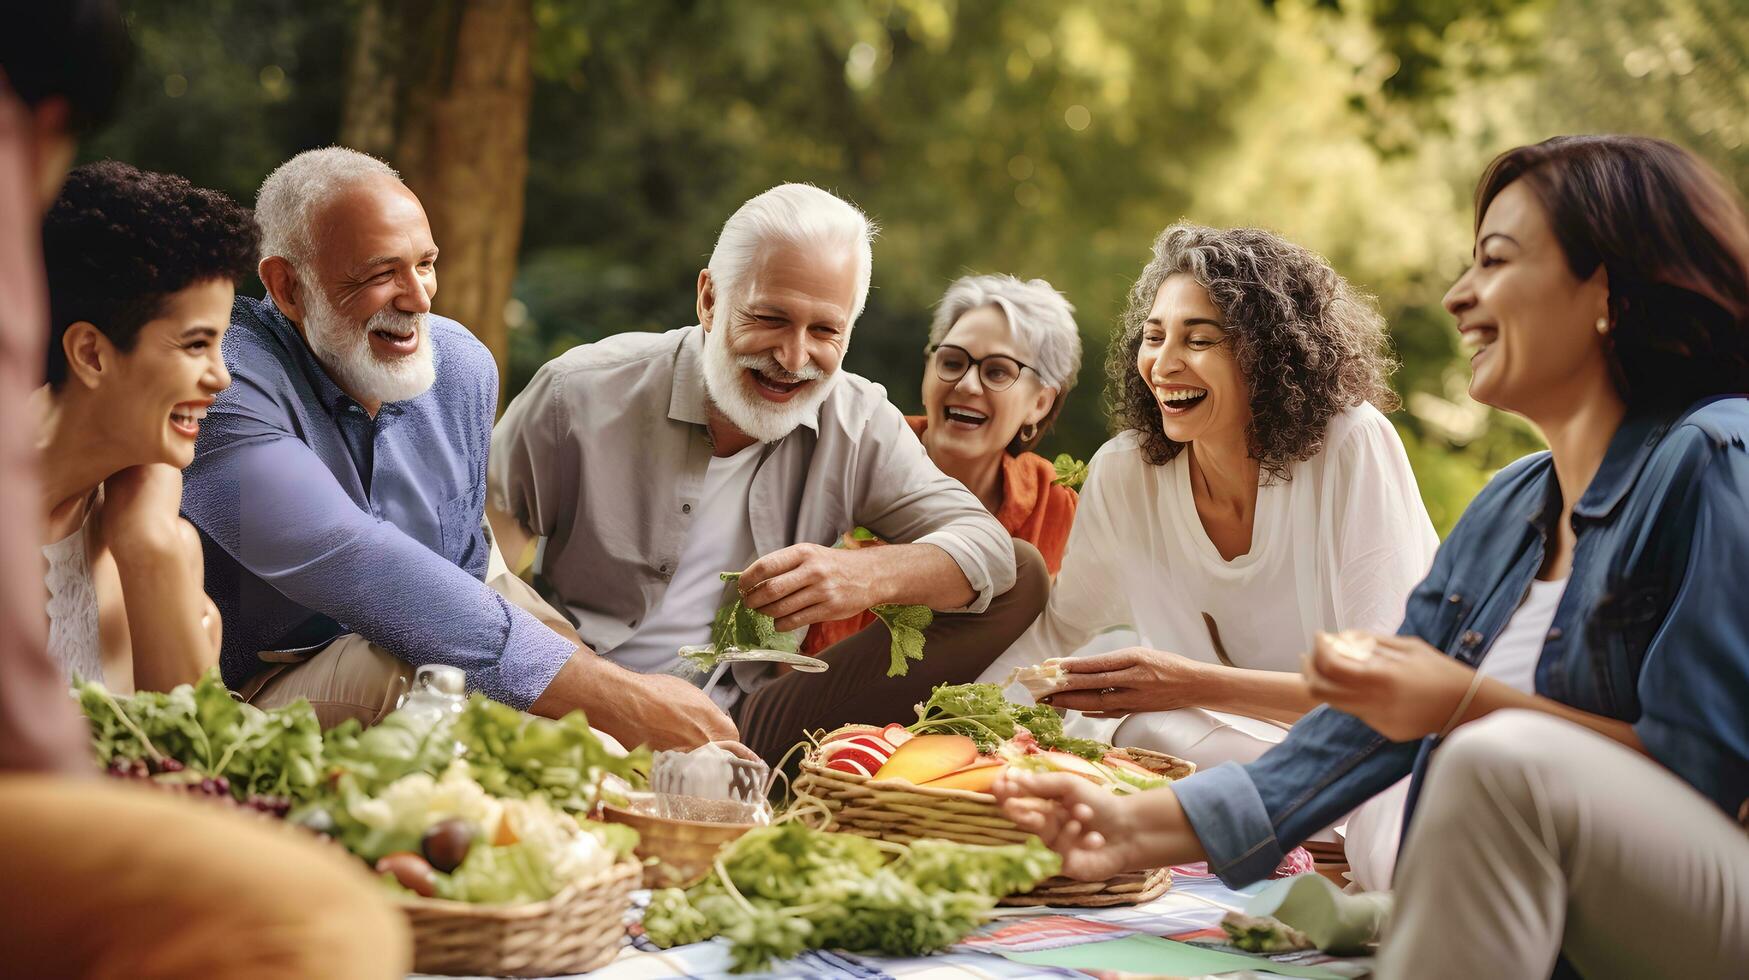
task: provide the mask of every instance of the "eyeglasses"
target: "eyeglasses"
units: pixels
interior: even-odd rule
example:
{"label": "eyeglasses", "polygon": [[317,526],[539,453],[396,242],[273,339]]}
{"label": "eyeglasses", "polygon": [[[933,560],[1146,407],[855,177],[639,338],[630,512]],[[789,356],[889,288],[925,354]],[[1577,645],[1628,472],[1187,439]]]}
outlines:
{"label": "eyeglasses", "polygon": [[952,384],[961,380],[975,366],[982,386],[991,391],[1002,391],[1012,386],[1024,370],[1035,369],[1007,355],[992,355],[982,358],[976,358],[963,348],[949,344],[943,344],[934,349],[932,356],[937,376],[941,381]]}

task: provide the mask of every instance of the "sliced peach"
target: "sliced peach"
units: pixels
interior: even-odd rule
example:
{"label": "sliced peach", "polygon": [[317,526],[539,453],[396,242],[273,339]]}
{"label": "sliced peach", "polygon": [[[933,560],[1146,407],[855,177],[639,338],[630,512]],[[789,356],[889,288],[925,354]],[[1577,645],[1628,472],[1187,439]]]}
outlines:
{"label": "sliced peach", "polygon": [[978,764],[922,784],[922,786],[943,789],[959,789],[977,792],[988,793],[996,780],[1006,768],[1006,763],[997,762],[989,765]]}
{"label": "sliced peach", "polygon": [[901,745],[875,774],[879,779],[899,779],[919,784],[953,773],[973,762],[978,756],[976,745],[970,737],[954,734],[933,734],[918,736]]}

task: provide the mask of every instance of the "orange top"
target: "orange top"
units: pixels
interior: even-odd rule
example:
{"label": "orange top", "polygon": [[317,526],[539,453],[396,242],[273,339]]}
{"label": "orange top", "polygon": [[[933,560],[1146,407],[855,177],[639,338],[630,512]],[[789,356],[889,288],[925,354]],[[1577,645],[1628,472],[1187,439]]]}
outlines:
{"label": "orange top", "polygon": [[[1056,484],[1055,466],[1037,453],[1024,452],[1016,456],[1006,454],[1002,462],[1003,497],[994,515],[998,521],[1014,538],[1028,542],[1039,550],[1052,576],[1059,571],[1078,501],[1075,490]],[[813,656],[875,622],[877,617],[866,611],[858,617],[816,624],[810,628],[801,652]],[[927,418],[916,416],[906,419],[920,437],[927,428]],[[868,547],[882,542],[858,542],[856,546]]]}

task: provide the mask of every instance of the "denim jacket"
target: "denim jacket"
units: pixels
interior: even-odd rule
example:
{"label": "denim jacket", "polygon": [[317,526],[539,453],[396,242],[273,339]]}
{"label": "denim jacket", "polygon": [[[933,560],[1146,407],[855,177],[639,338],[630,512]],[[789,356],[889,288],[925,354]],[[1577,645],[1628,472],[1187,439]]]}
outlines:
{"label": "denim jacket", "polygon": [[[1731,397],[1702,402],[1681,413],[1631,414],[1621,424],[1597,473],[1571,513],[1577,539],[1570,576],[1535,670],[1535,693],[1591,713],[1630,722],[1650,755],[1738,820],[1749,798],[1749,398]],[[1412,771],[1411,805],[1438,739],[1394,743],[1352,716],[1324,705],[1305,716],[1282,743],[1249,765],[1225,764],[1182,780],[1173,787],[1218,876],[1233,887],[1265,878],[1292,847]],[[1410,595],[1400,635],[1415,636],[1472,666],[1480,662],[1519,606],[1541,566],[1561,498],[1549,454],[1540,452],[1509,465],[1476,497],[1437,553],[1430,574]]]}

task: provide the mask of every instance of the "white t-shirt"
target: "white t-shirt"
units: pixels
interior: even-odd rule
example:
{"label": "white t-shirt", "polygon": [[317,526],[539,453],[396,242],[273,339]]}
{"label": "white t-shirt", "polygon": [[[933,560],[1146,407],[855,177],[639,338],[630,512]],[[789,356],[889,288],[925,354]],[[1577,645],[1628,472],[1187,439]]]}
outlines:
{"label": "white t-shirt", "polygon": [[[1226,662],[1239,667],[1296,672],[1315,631],[1351,628],[1393,633],[1401,623],[1406,597],[1429,567],[1438,543],[1403,447],[1389,421],[1369,404],[1340,412],[1327,426],[1324,449],[1289,469],[1291,479],[1259,487],[1250,550],[1229,563],[1222,559],[1198,517],[1192,493],[1188,451],[1157,467],[1142,459],[1138,434],[1126,431],[1105,444],[1092,459],[1059,575],[1043,615],[979,680],[999,683],[1014,668],[1074,654],[1101,632],[1125,625],[1135,630],[1142,644],[1206,662]],[[1027,699],[1018,684],[1009,696]],[[1104,722],[1108,735],[1120,722]]]}
{"label": "white t-shirt", "polygon": [[[604,654],[619,665],[641,673],[668,672],[679,664],[679,647],[709,642],[711,623],[727,592],[719,573],[743,569],[753,561],[755,548],[749,517],[749,490],[765,446],[757,443],[731,456],[710,458],[691,526],[670,583],[654,610],[627,640]],[[724,679],[713,693],[720,704],[732,703],[741,693],[733,680]]]}
{"label": "white t-shirt", "polygon": [[[1568,579],[1551,581],[1534,580],[1526,597],[1488,650],[1477,670],[1479,674],[1506,684],[1519,691],[1534,693],[1535,671]],[[1346,849],[1353,879],[1368,891],[1388,890],[1392,885],[1410,779],[1405,777],[1356,811],[1346,830]]]}

